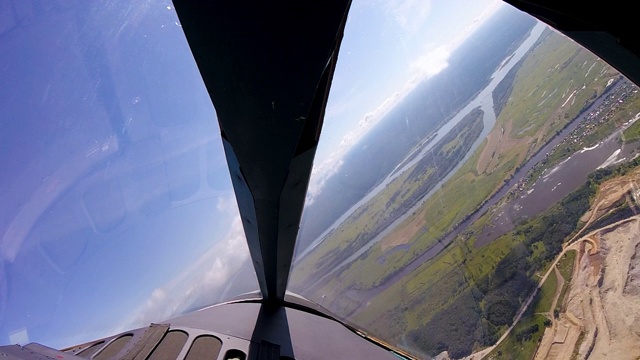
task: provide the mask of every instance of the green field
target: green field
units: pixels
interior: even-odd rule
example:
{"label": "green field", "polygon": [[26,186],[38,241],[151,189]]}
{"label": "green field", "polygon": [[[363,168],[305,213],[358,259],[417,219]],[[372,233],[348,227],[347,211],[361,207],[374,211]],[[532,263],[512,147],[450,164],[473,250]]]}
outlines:
{"label": "green field", "polygon": [[560,309],[560,311],[564,311],[563,307],[564,300],[567,292],[568,292],[572,278],[574,265],[577,251],[573,250],[567,252],[564,256],[558,263],[558,268],[565,281],[558,300],[557,305]]}
{"label": "green field", "polygon": [[603,91],[608,79],[616,73],[605,63],[593,57],[591,53],[569,43],[563,38],[554,34],[549,34],[538,50],[533,52],[526,60],[536,66],[531,66],[525,62],[516,77],[516,85],[513,90],[512,98],[516,99],[507,104],[504,110],[503,121],[514,119],[511,135],[516,137],[539,136],[541,129],[547,137],[564,126],[567,121],[578,115],[584,104],[594,99]]}
{"label": "green field", "polygon": [[[481,132],[483,112],[475,108],[459,122],[450,133],[431,149],[436,161],[430,157],[419,162],[396,178],[377,195],[356,211],[329,236],[320,247],[298,264],[291,280],[294,287],[303,284],[328,272],[359,248],[370,238],[403,213],[422,195],[429,191],[461,159]],[[364,277],[354,280],[361,287],[374,287],[394,268],[386,269],[387,273],[381,273],[379,268],[371,267]],[[395,258],[388,261],[395,262]],[[421,242],[416,238],[416,243]],[[437,167],[435,161],[439,162]]]}
{"label": "green field", "polygon": [[[488,355],[487,359],[530,359],[535,352],[543,334],[545,329],[544,323],[547,317],[540,313],[552,312],[551,306],[557,289],[557,279],[553,271],[549,276],[534,299],[531,307],[532,311],[527,311],[527,315],[523,317],[513,330],[501,344]],[[573,262],[575,258],[576,251],[569,251],[558,263],[558,269],[565,280],[563,290],[567,289],[570,281],[573,269]],[[538,325],[537,331],[534,332],[530,340],[526,341],[521,338],[519,342],[517,334],[525,329],[530,329],[534,325]],[[561,301],[559,298],[558,302],[560,305]]]}
{"label": "green field", "polygon": [[[635,141],[639,139],[640,139],[640,121],[635,121],[631,126],[624,131],[624,136],[626,141]],[[638,96],[637,92],[634,96]]]}
{"label": "green field", "polygon": [[565,280],[565,282],[570,283],[572,279],[573,270],[576,254],[576,250],[571,250],[566,252],[562,259],[558,263],[558,269]]}
{"label": "green field", "polygon": [[[477,348],[490,345],[495,342],[535,285],[536,274],[541,272],[559,251],[564,238],[571,233],[581,214],[588,209],[592,186],[585,185],[582,189],[562,200],[558,206],[525,223],[486,246],[476,249],[470,240],[459,240],[435,258],[423,264],[410,275],[390,287],[369,302],[365,311],[357,312],[353,318],[375,334],[385,333],[391,323],[396,331],[409,333],[409,337],[432,355],[444,349],[438,341],[456,338],[455,346],[476,344]],[[555,287],[556,281],[552,278],[545,284],[545,289]],[[421,336],[421,328],[430,329],[428,336]],[[533,252],[533,244],[546,250]],[[549,311],[551,300],[548,299],[545,311]],[[459,354],[464,351],[453,348],[454,353]],[[560,216],[565,223],[557,223]],[[553,289],[548,291],[552,300]],[[397,303],[393,309],[388,307]],[[376,317],[376,313],[385,315]]]}
{"label": "green field", "polygon": [[[486,140],[469,160],[414,214],[390,236],[396,236],[411,224],[417,223],[426,230],[401,241],[404,245],[401,251],[385,248],[379,243],[345,269],[304,295],[316,300],[333,312],[360,324],[375,336],[434,355],[448,349],[451,356],[463,356],[473,351],[493,344],[510,323],[517,310],[536,284],[537,274],[544,270],[559,251],[563,241],[577,226],[579,217],[586,211],[595,190],[588,186],[569,196],[541,215],[525,222],[485,247],[476,248],[474,234],[490,221],[491,215],[487,214],[474,223],[443,251],[400,280],[381,289],[369,300],[367,294],[430,247],[447,231],[475,209],[507,179],[511,176],[519,165],[581,110],[588,101],[602,92],[608,80],[617,75],[611,68],[555,33],[547,33],[540,44],[524,61],[516,76],[511,98],[497,119],[496,128],[508,127],[514,142],[496,155],[483,171],[478,171],[477,166],[482,150],[490,145]],[[359,210],[356,217],[337,229],[334,234],[296,268],[292,281],[300,285],[312,282],[330,264],[326,261],[337,254],[353,251],[353,241],[375,221],[375,215],[389,208],[387,201],[393,194],[406,188],[410,192],[419,186],[406,172],[378,198]],[[539,308],[549,312],[557,281],[553,274],[548,279]],[[510,350],[520,347],[527,351],[538,340],[508,345]],[[517,326],[527,326],[544,321],[544,317],[534,316],[529,325],[524,321]],[[443,150],[454,149],[460,143],[456,137]],[[566,101],[571,92],[575,100]],[[573,79],[580,75],[580,85]],[[583,89],[582,81],[590,81]],[[550,96],[554,90],[559,96]]]}
{"label": "green field", "polygon": [[[553,271],[549,276],[534,299],[532,305],[532,310],[527,312],[529,314],[522,318],[513,330],[501,344],[488,355],[487,359],[530,359],[535,352],[543,334],[545,329],[544,323],[547,317],[539,313],[552,312],[551,306],[557,287],[557,279]],[[573,269],[573,262],[575,258],[576,251],[568,251],[558,263],[558,269],[565,280],[563,291],[567,289],[570,281]],[[533,332],[531,339],[527,341],[517,336],[518,332],[522,332],[525,329],[532,329],[534,325],[538,325],[537,331]],[[561,304],[561,298],[557,302]]]}
{"label": "green field", "polygon": [[[487,356],[487,359],[501,359],[514,360],[529,359],[532,357],[536,350],[545,328],[544,323],[546,317],[542,315],[537,314],[522,319],[502,343]],[[518,341],[516,338],[516,334],[530,329],[535,328],[536,325],[538,330],[533,333],[530,339]]]}
{"label": "green field", "polygon": [[534,298],[533,313],[539,313],[552,312],[551,306],[557,290],[558,281],[554,271],[552,271],[543,284],[541,288]]}

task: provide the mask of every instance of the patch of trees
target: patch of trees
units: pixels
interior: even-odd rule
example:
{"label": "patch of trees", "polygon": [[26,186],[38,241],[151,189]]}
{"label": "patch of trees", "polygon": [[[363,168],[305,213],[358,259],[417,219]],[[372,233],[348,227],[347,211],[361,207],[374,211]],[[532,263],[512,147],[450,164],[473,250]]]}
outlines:
{"label": "patch of trees", "polygon": [[525,235],[525,245],[532,253],[532,245],[539,241],[543,243],[545,250],[541,252],[535,257],[529,258],[530,268],[529,275],[531,276],[535,272],[540,270],[561,251],[562,244],[567,236],[568,236],[576,229],[579,219],[590,208],[590,200],[595,194],[595,187],[587,182],[565,197],[560,202],[543,213],[543,215],[517,228],[516,230],[521,229]]}
{"label": "patch of trees", "polygon": [[[412,341],[429,354],[434,355],[447,349],[452,357],[462,357],[470,354],[475,343],[486,346],[494,344],[499,334],[497,330],[506,325],[510,325],[521,306],[537,285],[533,274],[544,269],[547,264],[560,253],[564,241],[577,227],[579,219],[590,206],[589,200],[594,196],[597,186],[587,182],[540,215],[516,227],[513,231],[525,237],[524,241],[515,244],[497,264],[492,273],[478,280],[462,295],[451,304],[440,311],[424,326],[423,330],[411,332]],[[542,242],[545,250],[534,253],[532,245],[537,242]],[[528,341],[531,337],[530,331],[521,333],[522,341]]]}
{"label": "patch of trees", "polygon": [[[598,170],[591,174],[584,184],[537,217],[519,224],[513,231],[514,235],[524,237],[523,241],[516,244],[509,251],[498,263],[491,274],[478,280],[466,290],[452,303],[441,310],[419,330],[412,331],[409,335],[412,342],[425,353],[433,356],[447,349],[452,357],[462,357],[470,354],[474,345],[489,346],[498,341],[500,327],[511,324],[516,314],[526,299],[536,287],[537,283],[534,279],[534,274],[544,269],[546,265],[560,253],[563,241],[577,229],[580,217],[587,211],[599,185],[606,180],[626,174],[632,169],[640,165],[640,157],[632,161],[612,167]],[[540,329],[530,329],[520,334],[522,341],[529,341],[532,335]],[[534,253],[534,245],[538,242],[544,243],[544,250]],[[546,321],[545,326],[550,325],[550,321]]]}
{"label": "patch of trees", "polygon": [[[408,177],[413,178],[422,174],[430,168],[434,167],[439,176],[436,178],[442,178],[462,159],[481,132],[483,128],[483,124],[482,120],[484,113],[478,106],[466,115],[432,148],[431,152],[434,156],[425,156],[417,163],[415,168]],[[457,140],[460,142],[460,146],[455,146],[451,152],[444,150],[446,146]]]}
{"label": "patch of trees", "polygon": [[591,173],[588,177],[588,181],[594,184],[598,185],[607,180],[617,177],[626,175],[630,170],[636,168],[640,163],[640,158],[636,158],[630,161],[622,163],[614,166],[598,169]]}
{"label": "patch of trees", "polygon": [[528,294],[535,289],[537,284],[529,275],[531,267],[527,260],[531,251],[522,244],[517,244],[497,265],[495,271],[492,275],[486,277],[480,281],[476,285],[481,292],[485,294],[484,299],[484,310],[483,317],[492,324],[497,327],[511,324],[518,310]]}
{"label": "patch of trees", "polygon": [[345,244],[344,248],[335,247],[318,259],[317,263],[315,265],[316,276],[320,277],[325,273],[335,268],[364,245],[370,238],[369,230],[363,229],[351,241]]}
{"label": "patch of trees", "polygon": [[558,72],[561,72],[567,68],[571,62],[575,61],[574,60],[578,55],[581,51],[581,47],[577,47],[573,54],[566,60],[560,65]]}
{"label": "patch of trees", "polygon": [[452,358],[459,358],[470,354],[476,339],[477,327],[484,325],[480,320],[481,309],[478,304],[478,299],[474,297],[470,289],[463,293],[449,306],[444,310],[438,313],[420,329],[410,331],[407,335],[411,342],[421,350],[427,354],[435,355],[443,351],[447,350]]}
{"label": "patch of trees", "polygon": [[525,341],[530,341],[535,334],[540,330],[538,324],[534,324],[520,331],[516,332],[515,337],[517,342],[521,343]]}
{"label": "patch of trees", "polygon": [[[409,175],[407,179],[420,179],[422,175],[430,169],[434,170],[427,179],[419,184],[417,188],[405,202],[402,210],[397,214],[392,214],[391,217],[396,218],[407,210],[432,189],[459,163],[460,163],[482,131],[484,126],[482,121],[484,113],[479,107],[474,109],[468,114],[432,148],[431,155],[424,156],[416,165],[414,169]],[[446,149],[446,147],[457,141],[460,143],[450,149]],[[397,204],[387,203],[387,207],[397,206]]]}
{"label": "patch of trees", "polygon": [[513,66],[492,92],[493,102],[493,106],[496,118],[497,118],[506,105],[511,95],[517,73],[521,67],[526,57],[524,57]]}
{"label": "patch of trees", "polygon": [[485,319],[480,319],[474,335],[475,338],[481,346],[490,346],[496,343],[500,336],[499,328],[495,327],[495,326]]}
{"label": "patch of trees", "polygon": [[611,212],[594,222],[586,229],[584,233],[588,233],[592,231],[606,226],[628,218],[634,215],[634,211],[628,205],[624,199],[621,199],[624,203],[617,207]]}

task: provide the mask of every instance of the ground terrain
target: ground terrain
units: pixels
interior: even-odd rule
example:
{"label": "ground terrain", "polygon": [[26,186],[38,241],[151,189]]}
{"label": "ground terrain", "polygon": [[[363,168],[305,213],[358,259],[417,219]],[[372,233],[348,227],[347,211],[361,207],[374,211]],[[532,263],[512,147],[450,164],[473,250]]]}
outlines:
{"label": "ground terrain", "polygon": [[536,354],[536,359],[567,359],[572,357],[578,359],[604,359],[608,358],[623,359],[637,359],[640,355],[640,293],[637,283],[637,253],[640,248],[640,222],[638,217],[633,217],[592,233],[589,238],[598,239],[594,242],[582,242],[578,244],[580,255],[576,270],[563,309],[553,327],[546,331],[540,347]]}
{"label": "ground terrain", "polygon": [[[515,75],[509,100],[498,115],[495,126],[482,146],[425,204],[368,251],[344,267],[337,267],[328,260],[353,251],[353,240],[367,232],[376,215],[390,208],[390,200],[405,196],[419,187],[416,176],[424,178],[432,175],[437,168],[427,166],[418,172],[408,171],[402,174],[379,195],[360,209],[296,267],[292,282],[305,289],[302,293],[338,315],[360,324],[366,331],[408,350],[434,355],[445,350],[456,359],[495,344],[501,338],[511,354],[533,354],[544,331],[545,319],[554,318],[554,310],[571,298],[568,275],[552,268],[568,250],[561,245],[598,219],[620,206],[619,201],[596,192],[599,179],[587,184],[536,217],[519,224],[515,229],[478,248],[474,246],[476,235],[490,222],[491,216],[483,216],[434,257],[417,265],[412,261],[436,245],[443,235],[477,208],[508,179],[514,175],[520,165],[530,157],[620,76],[607,65],[555,33],[547,33],[525,59]],[[553,320],[551,328],[569,341],[575,337],[573,332],[562,333],[560,321],[570,315],[561,315],[559,320]],[[455,137],[440,148],[443,153],[467,143]],[[530,303],[538,310],[525,313]],[[412,267],[411,273],[402,273],[409,263]],[[329,268],[332,274],[318,280]],[[524,319],[512,326],[514,318]],[[538,283],[541,277],[550,282]]]}
{"label": "ground terrain", "polygon": [[[636,359],[640,354],[636,349],[640,343],[640,292],[638,287],[636,251],[640,246],[640,221],[635,215],[583,234],[579,231],[567,241],[564,249],[548,271],[540,291],[533,300],[531,313],[544,315],[550,320],[548,329],[537,332],[535,340],[524,344],[514,341],[513,331],[497,346],[476,354],[472,359],[479,359],[487,355],[491,359],[507,358],[566,359],[596,359],[603,358]],[[640,169],[635,168],[631,173],[608,180],[600,185],[591,207],[583,216],[583,230],[615,208],[615,204],[629,196],[640,180]],[[523,328],[538,320],[532,317],[524,317],[517,326]]]}

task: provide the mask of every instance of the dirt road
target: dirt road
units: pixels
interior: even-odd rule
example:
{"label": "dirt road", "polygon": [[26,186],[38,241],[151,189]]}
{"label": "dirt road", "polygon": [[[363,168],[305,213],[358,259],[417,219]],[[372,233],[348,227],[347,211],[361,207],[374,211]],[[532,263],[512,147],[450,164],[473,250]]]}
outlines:
{"label": "dirt road", "polygon": [[569,291],[567,311],[575,316],[581,323],[585,334],[583,342],[574,346],[579,359],[637,359],[640,355],[640,291],[638,271],[640,264],[640,222],[636,216],[634,221],[627,222],[601,232],[599,253],[592,255],[585,254],[580,262],[576,278]]}
{"label": "dirt road", "polygon": [[[574,250],[581,251],[581,242],[589,242],[588,253],[584,253],[584,246],[582,250],[583,255],[580,260],[577,277],[584,273],[585,261],[589,262],[590,257],[603,257],[602,249],[596,249],[595,254],[592,250],[593,237],[599,234],[605,233],[608,239],[612,237],[616,238],[616,232],[619,227],[630,236],[634,237],[634,241],[613,240],[615,244],[625,245],[627,250],[624,254],[628,259],[626,268],[618,266],[616,272],[618,279],[621,275],[620,270],[624,270],[624,275],[632,266],[635,276],[631,281],[630,289],[635,289],[635,294],[631,300],[631,304],[625,300],[626,312],[622,313],[618,310],[618,316],[633,319],[635,325],[630,333],[631,338],[624,340],[632,343],[637,348],[638,355],[634,357],[627,357],[630,353],[623,350],[624,356],[618,359],[637,359],[640,355],[640,214],[630,218],[622,220],[599,229],[592,231],[578,239],[573,238],[556,258],[539,282],[536,290],[529,296],[511,325],[494,345],[483,350],[472,354],[464,358],[464,360],[479,360],[485,357],[509,335],[531,303],[549,275],[554,272],[557,264],[567,251]],[[616,349],[616,344],[610,344],[610,340],[606,317],[602,315],[602,311],[596,310],[595,317],[605,333],[602,337],[599,333],[594,336],[595,330],[590,333],[594,339],[601,338],[597,342],[599,346],[598,350],[608,353]],[[572,330],[568,324],[572,324],[571,318],[584,322],[579,316],[575,314],[573,308],[568,307],[569,316],[561,316],[562,321],[559,326],[564,327],[561,334],[562,342],[568,345],[572,341],[574,345],[578,339],[580,331]],[[552,346],[548,352],[548,358],[559,359],[570,357],[573,352],[573,345],[568,355],[566,346],[560,348]],[[570,307],[578,297],[573,291],[582,286],[574,284],[584,284],[577,279],[572,283],[570,291],[567,295]],[[585,349],[581,346],[579,355],[584,355],[580,359],[595,359],[603,357],[586,357],[589,347]],[[597,303],[593,306],[597,309],[602,309],[602,302],[599,298],[586,303]],[[591,288],[586,295],[595,296],[594,292]],[[619,262],[618,256],[613,256],[611,261]],[[629,250],[630,244],[637,244],[632,246],[633,252]],[[590,268],[587,272],[593,274],[594,270]],[[626,230],[633,224],[632,231]],[[553,340],[551,345],[556,345],[557,341]],[[621,344],[622,349],[628,347]],[[630,264],[632,256],[634,263]],[[577,325],[573,324],[579,328],[583,324]],[[587,343],[586,338],[582,345]],[[591,353],[596,349],[592,347]],[[638,249],[636,257],[636,245]],[[618,355],[618,349],[614,352]],[[613,303],[618,303],[614,299]]]}

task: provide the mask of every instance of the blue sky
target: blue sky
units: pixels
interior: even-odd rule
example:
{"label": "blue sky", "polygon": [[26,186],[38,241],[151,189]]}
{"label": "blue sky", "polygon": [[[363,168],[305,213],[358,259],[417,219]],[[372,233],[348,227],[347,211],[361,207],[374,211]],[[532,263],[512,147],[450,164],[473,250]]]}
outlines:
{"label": "blue sky", "polygon": [[64,346],[165,319],[194,306],[203,306],[238,294],[225,292],[230,279],[249,257],[222,147],[215,112],[190,53],[171,3],[109,1],[71,6],[25,4],[17,10],[7,9],[0,21],[0,78],[13,86],[0,89],[3,130],[0,134],[0,291],[0,343],[42,342],[52,346]]}
{"label": "blue sky", "polygon": [[[2,131],[0,135],[0,234],[0,344],[39,341],[52,346],[69,345],[165,319],[194,306],[209,304],[238,294],[227,293],[230,280],[249,257],[224,156],[214,110],[197,71],[170,1],[127,2],[111,0],[99,4],[66,5],[21,3],[10,9],[0,6],[0,58],[0,81],[13,86],[0,89]],[[496,0],[470,1],[353,1],[331,93],[315,173],[339,162],[339,156],[420,80],[446,68],[448,55],[477,24],[496,8]],[[247,283],[258,289],[254,278]]]}

